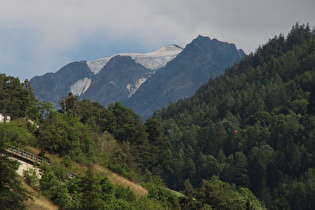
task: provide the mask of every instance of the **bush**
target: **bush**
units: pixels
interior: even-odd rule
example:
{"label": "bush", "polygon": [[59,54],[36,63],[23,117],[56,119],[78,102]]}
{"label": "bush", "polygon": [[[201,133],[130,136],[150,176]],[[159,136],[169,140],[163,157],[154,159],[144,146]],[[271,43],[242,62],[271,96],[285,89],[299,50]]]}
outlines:
{"label": "bush", "polygon": [[37,190],[39,189],[39,179],[40,181],[39,175],[36,168],[31,168],[27,170],[24,170],[24,175],[25,181],[28,185]]}

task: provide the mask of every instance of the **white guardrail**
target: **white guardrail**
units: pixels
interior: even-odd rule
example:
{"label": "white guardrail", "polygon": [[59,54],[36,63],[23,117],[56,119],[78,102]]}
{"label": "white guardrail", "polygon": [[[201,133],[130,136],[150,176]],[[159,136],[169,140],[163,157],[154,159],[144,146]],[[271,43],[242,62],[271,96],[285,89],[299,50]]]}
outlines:
{"label": "white guardrail", "polygon": [[[17,156],[25,159],[29,161],[36,162],[40,164],[43,162],[47,162],[48,164],[52,166],[53,165],[52,161],[46,158],[30,153],[30,152],[15,148],[11,147],[7,147],[6,151]],[[71,172],[69,172],[69,175],[72,179],[75,175],[75,174]]]}
{"label": "white guardrail", "polygon": [[52,162],[48,159],[38,156],[29,152],[23,150],[10,147],[7,147],[7,151],[14,154],[18,154],[20,156],[26,157],[27,159],[32,161],[35,162],[42,163],[44,161],[48,163],[50,165],[52,165]]}

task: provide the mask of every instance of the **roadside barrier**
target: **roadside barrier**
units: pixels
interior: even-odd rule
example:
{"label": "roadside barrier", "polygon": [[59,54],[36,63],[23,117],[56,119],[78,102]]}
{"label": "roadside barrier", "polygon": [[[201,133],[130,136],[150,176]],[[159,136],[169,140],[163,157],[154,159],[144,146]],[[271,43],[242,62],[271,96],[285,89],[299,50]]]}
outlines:
{"label": "roadside barrier", "polygon": [[[48,162],[46,163],[52,166],[53,165],[52,161],[48,159],[34,154],[27,151],[16,148],[11,147],[7,147],[6,151],[10,153],[15,155],[15,156],[23,158],[34,163],[36,162],[40,164],[43,162]],[[71,172],[69,172],[69,176],[72,178],[75,177],[75,174]]]}

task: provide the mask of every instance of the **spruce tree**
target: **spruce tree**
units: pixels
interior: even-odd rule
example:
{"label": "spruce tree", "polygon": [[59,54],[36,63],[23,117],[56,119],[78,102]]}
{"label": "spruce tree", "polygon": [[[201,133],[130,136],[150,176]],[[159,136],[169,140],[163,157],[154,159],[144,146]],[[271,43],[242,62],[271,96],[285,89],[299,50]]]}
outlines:
{"label": "spruce tree", "polygon": [[18,170],[19,164],[16,160],[9,159],[5,154],[4,137],[0,141],[0,155],[1,153],[0,160],[0,209],[25,209],[24,201],[28,199],[29,197],[25,188],[23,188],[21,179],[20,178],[16,171]]}

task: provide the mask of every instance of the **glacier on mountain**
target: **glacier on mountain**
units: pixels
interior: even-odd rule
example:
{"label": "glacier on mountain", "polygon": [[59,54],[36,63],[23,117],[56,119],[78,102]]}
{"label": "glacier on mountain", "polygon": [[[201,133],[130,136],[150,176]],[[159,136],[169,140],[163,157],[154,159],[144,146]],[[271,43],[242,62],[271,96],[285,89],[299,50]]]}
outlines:
{"label": "glacier on mountain", "polygon": [[87,64],[90,70],[95,74],[97,74],[106,64],[113,56],[111,57],[109,57],[101,59],[94,61],[87,61]]}
{"label": "glacier on mountain", "polygon": [[84,93],[86,92],[89,87],[91,83],[91,79],[90,79],[86,77],[83,79],[79,80],[73,84],[70,88],[70,93],[71,91],[74,95],[79,96]]}
{"label": "glacier on mountain", "polygon": [[[124,53],[118,54],[118,55],[123,56],[129,56],[138,63],[142,65],[146,68],[154,71],[165,66],[168,62],[175,58],[182,50],[182,48],[176,45],[168,45],[162,47],[155,51],[147,53]],[[112,57],[117,56],[117,54],[113,56],[104,58],[94,61],[87,61],[87,64],[91,71],[95,74],[97,74],[107,63]]]}

